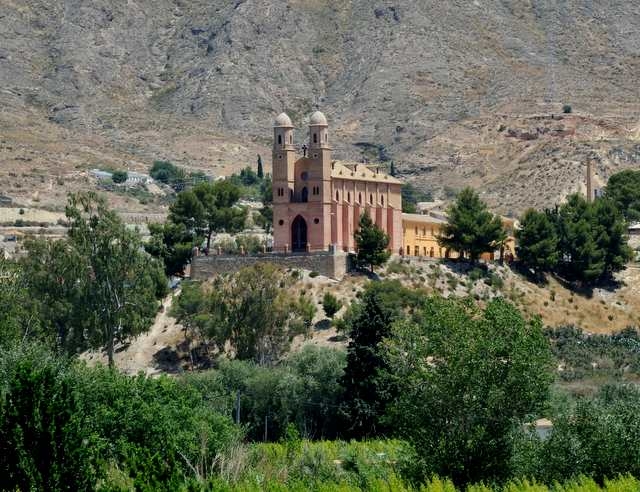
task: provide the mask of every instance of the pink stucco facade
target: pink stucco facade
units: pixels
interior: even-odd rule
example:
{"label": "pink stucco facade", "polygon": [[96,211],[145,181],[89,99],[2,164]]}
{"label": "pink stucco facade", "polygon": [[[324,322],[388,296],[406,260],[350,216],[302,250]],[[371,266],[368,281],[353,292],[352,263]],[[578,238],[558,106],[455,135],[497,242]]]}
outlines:
{"label": "pink stucco facade", "polygon": [[336,250],[355,251],[354,235],[361,213],[368,213],[375,223],[390,236],[389,249],[398,254],[402,248],[402,223],[400,181],[374,168],[361,164],[332,160],[328,127],[325,116],[317,111],[311,117],[309,128],[309,141],[302,153],[293,146],[293,126],[288,116],[284,113],[278,116],[275,121],[272,163],[273,173],[274,251],[326,251],[333,246]]}

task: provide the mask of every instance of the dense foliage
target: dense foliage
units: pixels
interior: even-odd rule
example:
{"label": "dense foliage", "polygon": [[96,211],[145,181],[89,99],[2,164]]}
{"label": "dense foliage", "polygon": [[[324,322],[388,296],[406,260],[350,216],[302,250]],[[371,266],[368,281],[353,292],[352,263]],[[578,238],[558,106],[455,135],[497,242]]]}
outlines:
{"label": "dense foliage", "polygon": [[199,246],[206,238],[206,249],[210,248],[212,235],[219,232],[234,233],[243,231],[248,212],[246,208],[238,205],[241,190],[229,181],[224,180],[213,183],[202,182],[189,189],[180,192],[170,207],[168,219],[164,224],[151,224],[150,229],[151,238],[144,248],[153,256],[164,261],[166,275],[182,275],[186,265],[191,259],[194,247]]}
{"label": "dense foliage", "polygon": [[548,213],[539,212],[531,208],[525,212],[520,221],[520,227],[516,232],[517,247],[518,259],[539,275],[543,272],[549,271],[555,267],[559,261],[558,242],[557,232],[552,221],[550,219]]}
{"label": "dense foliage", "polygon": [[260,364],[275,364],[288,349],[294,336],[309,333],[316,307],[304,294],[296,295],[289,289],[293,279],[283,271],[268,263],[257,263],[232,275],[216,277],[211,288],[199,284],[185,285],[183,293],[178,299],[173,312],[177,319],[203,340],[213,342],[220,352],[230,349],[240,360],[252,360]]}
{"label": "dense foliage", "polygon": [[640,171],[631,169],[628,169],[615,174],[610,177],[605,188],[605,197],[613,202],[623,215],[627,222],[635,222],[640,221]]}
{"label": "dense foliage", "polygon": [[354,437],[363,437],[380,434],[387,429],[382,420],[387,402],[393,398],[383,378],[387,365],[381,350],[381,341],[391,336],[392,324],[403,317],[409,309],[419,303],[420,293],[405,288],[397,280],[369,283],[359,301],[352,304],[341,323],[341,329],[348,333],[350,340],[347,350],[347,364],[342,382],[345,392],[341,410],[345,424],[345,432]]}
{"label": "dense foliage", "polygon": [[279,365],[274,367],[260,366],[250,361],[222,360],[216,370],[188,376],[185,380],[210,400],[224,403],[224,407],[229,415],[239,416],[247,436],[253,440],[278,441],[287,437],[294,428],[295,433],[306,438],[320,439],[335,438],[339,431],[339,422],[337,418],[337,409],[342,397],[342,388],[338,382],[344,371],[345,353],[340,350],[310,346],[306,346],[302,351],[290,355]]}
{"label": "dense foliage", "polygon": [[127,171],[117,170],[112,173],[112,181],[117,184],[120,184],[126,182],[128,178],[128,174]]}
{"label": "dense foliage", "polygon": [[482,253],[495,251],[507,238],[500,217],[494,215],[488,210],[487,206],[480,198],[477,193],[470,188],[466,188],[458,194],[455,202],[447,209],[448,221],[443,227],[438,242],[442,247],[459,252],[463,257],[475,262]]}
{"label": "dense foliage", "polygon": [[[191,340],[205,348],[212,370],[171,377],[126,376],[113,368],[90,368],[71,357],[88,347],[106,348],[112,362],[115,343],[147,329],[158,307],[157,298],[166,293],[166,280],[158,264],[142,250],[138,233],[126,229],[95,195],[73,195],[67,212],[70,222],[69,237],[55,242],[29,241],[28,254],[19,263],[0,259],[0,490],[455,490],[453,483],[470,491],[548,490],[544,484],[570,479],[576,481],[553,490],[600,490],[590,478],[613,490],[637,489],[638,481],[630,476],[607,482],[620,474],[640,475],[640,419],[636,414],[640,392],[632,383],[640,373],[638,330],[630,328],[614,335],[590,335],[569,327],[543,332],[539,319],[527,319],[507,301],[498,298],[479,305],[475,301],[432,297],[394,281],[371,281],[340,316],[341,301],[328,292],[320,304],[349,341],[347,350],[307,346],[291,354],[292,337],[310,332],[318,301],[296,285],[298,275],[263,263],[204,283],[185,283],[172,309]],[[606,231],[616,230],[616,212],[609,202],[596,202],[590,212],[601,218],[593,244],[609,245],[602,262],[616,265],[616,243]],[[549,230],[548,224],[577,222],[569,210],[584,210],[574,198],[567,209],[532,218],[527,231]],[[551,418],[554,431],[540,439],[529,422],[541,416]],[[190,230],[184,222],[156,230],[187,242]],[[202,207],[202,224],[208,221],[204,197],[191,193]],[[149,245],[168,257],[180,253],[165,251],[152,239]],[[604,380],[627,384],[595,390]],[[559,377],[554,392],[551,387],[555,367]],[[341,438],[374,439],[344,443]],[[336,439],[309,443],[304,439]],[[538,482],[519,481],[522,476]]]}
{"label": "dense foliage", "polygon": [[483,311],[469,302],[430,298],[414,316],[415,320],[396,323],[385,344],[385,359],[388,365],[388,378],[396,396],[387,407],[387,420],[400,436],[413,443],[425,470],[453,478],[456,483],[466,483],[487,479],[500,480],[510,477],[508,465],[512,455],[512,435],[515,423],[525,421],[544,410],[551,381],[551,352],[539,320],[525,321],[515,307],[500,299],[491,301]]}
{"label": "dense foliage", "polygon": [[382,265],[387,262],[391,253],[388,249],[390,240],[388,235],[374,223],[368,213],[363,213],[360,218],[358,228],[354,235],[357,251],[357,261],[360,266],[369,268],[372,272],[374,267]]}
{"label": "dense foliage", "polygon": [[420,202],[427,202],[432,201],[432,196],[430,193],[421,191],[417,189],[410,183],[406,183],[401,186],[402,208],[402,213],[417,213],[417,204]]}
{"label": "dense foliage", "polygon": [[541,440],[534,434],[522,437],[519,445],[520,449],[514,456],[514,473],[523,476],[533,476],[545,483],[550,483],[583,474],[601,481],[606,478],[628,473],[640,477],[640,416],[637,411],[640,400],[640,389],[634,386],[605,386],[593,400],[579,400],[574,409],[566,409],[554,418],[554,430],[547,439]]}
{"label": "dense foliage", "polygon": [[626,225],[622,214],[613,201],[607,198],[599,198],[590,203],[578,193],[569,196],[566,202],[553,210],[549,210],[543,213],[530,210],[526,212],[521,221],[522,229],[516,233],[519,243],[519,260],[528,268],[539,274],[544,271],[552,271],[571,280],[577,280],[585,284],[593,284],[611,277],[613,273],[622,269],[632,256],[632,251],[627,244]]}
{"label": "dense foliage", "polygon": [[187,482],[212,471],[207,468],[240,436],[229,419],[217,412],[190,386],[168,378],[150,379],[143,376],[129,377],[105,368],[90,369],[55,357],[42,347],[26,345],[0,348],[0,488],[12,490],[93,490],[108,478],[124,482],[128,488],[143,490],[176,490]]}
{"label": "dense foliage", "polygon": [[25,243],[26,254],[13,272],[15,276],[10,292],[26,294],[22,309],[29,311],[30,316],[22,320],[21,334],[15,333],[19,339],[40,339],[71,355],[88,348],[105,348],[111,365],[116,344],[147,330],[155,317],[160,300],[167,292],[167,281],[158,262],[142,251],[140,234],[126,227],[116,213],[108,209],[104,200],[92,193],[82,193],[70,196],[66,214],[70,222],[68,237],[58,241],[30,240]]}

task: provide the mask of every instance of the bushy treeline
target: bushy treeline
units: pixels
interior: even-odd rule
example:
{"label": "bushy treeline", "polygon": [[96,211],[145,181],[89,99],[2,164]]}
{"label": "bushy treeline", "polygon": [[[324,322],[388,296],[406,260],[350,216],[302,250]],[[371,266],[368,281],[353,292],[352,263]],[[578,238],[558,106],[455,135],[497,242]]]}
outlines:
{"label": "bushy treeline", "polygon": [[532,209],[526,211],[521,220],[521,227],[516,233],[518,244],[518,257],[522,264],[539,276],[544,272],[553,272],[571,280],[577,280],[589,285],[610,278],[613,273],[622,269],[632,258],[632,249],[627,245],[626,224],[623,213],[615,201],[605,196],[590,203],[578,193],[568,197],[567,202],[557,207],[540,212]]}
{"label": "bushy treeline", "polygon": [[558,373],[559,378],[563,381],[573,381],[588,378],[609,378],[613,380],[633,379],[640,375],[640,332],[637,328],[629,327],[621,331],[610,334],[589,334],[574,326],[566,326],[546,330],[547,336],[551,339],[553,353],[560,366]]}
{"label": "bushy treeline", "polygon": [[60,240],[28,239],[25,243],[25,254],[16,261],[0,259],[0,344],[18,341],[36,340],[47,344],[56,351],[70,356],[91,348],[104,348],[112,365],[115,345],[147,330],[155,318],[161,299],[168,291],[166,278],[162,270],[162,265],[143,251],[140,233],[127,228],[115,212],[109,209],[103,199],[92,193],[70,195],[66,213],[69,223],[68,236]]}
{"label": "bushy treeline", "polygon": [[[346,350],[312,347],[288,354],[293,335],[308,332],[316,307],[309,296],[296,291],[292,274],[264,263],[206,284],[187,284],[173,308],[188,333],[209,345],[214,368],[206,372],[155,379],[123,376],[114,369],[88,368],[68,358],[77,352],[61,350],[56,329],[50,338],[9,331],[24,326],[30,315],[30,281],[45,287],[48,322],[74,333],[86,322],[75,308],[77,281],[67,284],[64,273],[85,265],[80,259],[66,263],[42,263],[67,269],[45,269],[30,280],[7,268],[0,296],[13,304],[0,303],[3,336],[0,347],[0,488],[62,490],[130,490],[251,490],[256,487],[277,490],[377,490],[387,485],[392,491],[434,487],[433,476],[447,477],[460,487],[480,482],[501,486],[521,476],[546,484],[586,476],[600,482],[627,473],[640,475],[640,417],[633,411],[640,403],[640,392],[634,387],[607,387],[594,398],[562,406],[552,404],[550,390],[557,361],[539,319],[526,319],[511,303],[499,298],[480,305],[471,299],[447,299],[402,286],[398,281],[369,282],[337,324],[350,340]],[[113,247],[101,234],[102,215],[79,209],[77,229],[70,237],[81,245]],[[539,439],[529,424],[539,417],[550,417],[555,426],[550,438]],[[121,289],[128,288],[127,269],[119,264],[103,274],[122,282]],[[359,444],[309,443],[302,439],[355,439]],[[85,277],[94,289],[103,289],[101,269]],[[138,246],[119,262],[148,258]],[[149,282],[149,300],[155,312],[156,300]],[[260,447],[249,443],[258,441],[281,443]],[[567,360],[574,351],[566,346],[563,355]],[[638,339],[628,336],[621,343],[633,344]],[[29,343],[32,337],[49,348]],[[555,351],[561,337],[554,336]],[[452,490],[450,482],[437,482]]]}
{"label": "bushy treeline", "polygon": [[0,489],[5,490],[121,490],[113,485],[119,482],[127,489],[150,490],[179,490],[211,470],[217,459],[240,435],[238,428],[191,386],[167,377],[151,379],[144,376],[132,377],[101,367],[91,369],[52,354],[40,345],[25,344],[0,348]]}

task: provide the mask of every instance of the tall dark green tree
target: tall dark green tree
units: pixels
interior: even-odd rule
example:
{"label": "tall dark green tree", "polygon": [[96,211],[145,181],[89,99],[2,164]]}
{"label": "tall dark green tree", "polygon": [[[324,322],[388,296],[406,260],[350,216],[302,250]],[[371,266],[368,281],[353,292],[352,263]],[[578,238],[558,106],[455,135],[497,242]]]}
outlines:
{"label": "tall dark green tree", "polygon": [[379,435],[388,428],[381,422],[387,403],[395,396],[384,383],[383,373],[387,370],[387,364],[382,355],[381,342],[391,335],[391,324],[406,315],[409,307],[419,304],[419,294],[402,286],[399,281],[370,282],[366,287],[359,301],[353,303],[343,318],[342,328],[348,335],[350,339],[347,351],[347,364],[342,382],[344,389],[344,401],[341,408],[341,413],[344,419],[346,432],[349,436],[358,438]]}
{"label": "tall dark green tree", "polygon": [[150,239],[144,246],[145,250],[153,257],[161,259],[164,265],[166,275],[183,275],[185,267],[191,258],[193,248],[198,245],[197,236],[187,230],[184,224],[168,221],[163,224],[149,223]]}
{"label": "tall dark green tree", "polygon": [[35,338],[45,342],[48,346],[69,354],[73,354],[88,347],[85,337],[87,328],[84,307],[87,294],[87,279],[90,278],[91,272],[87,259],[71,240],[49,241],[42,239],[36,239],[25,242],[26,255],[20,259],[21,270],[26,288],[31,300],[25,304],[35,307],[42,332],[31,330],[27,339]]}
{"label": "tall dark green tree", "polygon": [[596,242],[598,246],[604,253],[604,275],[607,276],[624,268],[626,264],[632,259],[633,255],[632,249],[628,246],[627,227],[624,218],[620,210],[612,200],[605,198],[598,198],[593,204],[593,211],[596,223],[593,228],[597,231]]}
{"label": "tall dark green tree", "polygon": [[459,252],[466,258],[472,261],[476,261],[482,253],[493,251],[505,240],[506,236],[500,217],[493,215],[475,191],[470,188],[465,188],[458,195],[455,203],[448,208],[448,222],[443,227],[438,242],[442,247]]}
{"label": "tall dark green tree", "polygon": [[264,175],[263,164],[261,156],[258,153],[257,160],[257,172],[256,174],[258,179],[260,179],[260,180],[264,178]]}
{"label": "tall dark green tree", "polygon": [[187,190],[178,193],[176,199],[170,206],[169,211],[168,220],[175,224],[183,224],[187,231],[196,236],[204,237],[207,223],[206,218],[207,213],[205,206],[193,190]]}
{"label": "tall dark green tree", "polygon": [[537,211],[533,209],[528,209],[521,218],[520,223],[520,229],[516,231],[517,251],[519,260],[527,267],[531,269],[538,275],[542,272],[552,270],[557,264],[559,259],[558,244],[558,239],[555,227],[546,213]]}
{"label": "tall dark green tree", "polygon": [[373,222],[369,214],[363,213],[360,218],[358,230],[354,233],[357,249],[357,260],[360,265],[369,267],[372,272],[375,266],[383,265],[390,258],[390,251],[388,250],[389,242],[389,236]]}
{"label": "tall dark green tree", "polygon": [[[166,281],[160,264],[143,251],[140,235],[128,229],[115,212],[108,208],[105,200],[92,193],[79,193],[71,196],[65,212],[70,222],[68,243],[84,261],[86,274],[78,280],[83,286],[82,305],[76,308],[84,312],[87,342],[91,348],[103,348],[107,353],[109,366],[113,368],[115,344],[148,330],[152,323],[158,308],[158,297],[166,292]],[[76,281],[74,277],[65,281]]]}
{"label": "tall dark green tree", "polygon": [[240,197],[240,189],[228,180],[223,180],[213,183],[201,183],[193,188],[193,192],[203,207],[205,226],[204,234],[207,240],[207,248],[210,247],[211,238],[213,234],[218,232],[235,233],[243,231],[248,212],[247,208],[238,206],[238,201]]}
{"label": "tall dark green tree", "polygon": [[621,212],[626,220],[630,222],[640,221],[640,171],[628,169],[614,174],[609,179],[605,189],[605,196],[614,202],[616,206]]}
{"label": "tall dark green tree", "polygon": [[606,270],[605,253],[598,244],[596,238],[598,228],[593,208],[581,194],[574,194],[569,196],[566,202],[558,208],[555,220],[557,225],[560,250],[562,254],[562,272],[572,278],[589,283],[593,282],[600,278]]}

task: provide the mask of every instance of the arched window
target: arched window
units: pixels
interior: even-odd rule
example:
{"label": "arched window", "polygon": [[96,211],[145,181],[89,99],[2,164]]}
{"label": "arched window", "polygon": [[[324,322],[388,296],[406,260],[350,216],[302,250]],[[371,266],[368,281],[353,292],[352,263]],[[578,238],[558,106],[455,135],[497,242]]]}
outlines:
{"label": "arched window", "polygon": [[348,192],[347,198],[347,202],[350,203],[351,201],[350,196],[350,192]]}
{"label": "arched window", "polygon": [[317,135],[315,132],[313,135],[313,143],[317,143]]}
{"label": "arched window", "polygon": [[406,247],[406,254],[409,255],[410,255],[410,247],[408,244]]}
{"label": "arched window", "polygon": [[277,140],[279,145],[283,144],[282,143],[282,136],[280,135],[278,135]]}
{"label": "arched window", "polygon": [[358,198],[358,204],[361,204],[362,202],[362,195],[363,194],[359,193]]}
{"label": "arched window", "polygon": [[290,135],[290,137],[289,142],[292,143],[292,135]]}
{"label": "arched window", "polygon": [[382,195],[381,198],[381,205],[385,206],[384,205],[384,195]]}
{"label": "arched window", "polygon": [[308,200],[308,191],[307,187],[305,187],[302,189],[301,196],[301,201],[303,202],[307,202]]}
{"label": "arched window", "polygon": [[339,201],[339,191],[336,191],[336,201]]}
{"label": "arched window", "polygon": [[328,142],[328,135],[329,134],[325,133],[325,142]]}
{"label": "arched window", "polygon": [[369,202],[372,206],[373,204],[373,196],[374,195],[370,194],[370,198]]}

